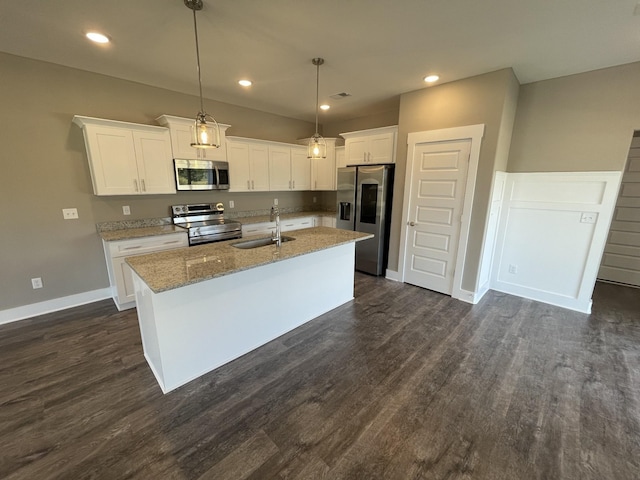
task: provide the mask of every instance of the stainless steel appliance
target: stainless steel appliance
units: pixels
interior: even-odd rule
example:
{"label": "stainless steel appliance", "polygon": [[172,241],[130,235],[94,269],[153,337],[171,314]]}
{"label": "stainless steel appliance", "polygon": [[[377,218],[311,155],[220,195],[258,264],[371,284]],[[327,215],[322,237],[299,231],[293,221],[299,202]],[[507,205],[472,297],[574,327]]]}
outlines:
{"label": "stainless steel appliance", "polygon": [[174,159],[174,166],[177,190],[216,190],[229,189],[229,162],[205,160],[196,160]]}
{"label": "stainless steel appliance", "polygon": [[339,168],[337,178],[337,228],[374,234],[374,238],[356,243],[356,250],[355,269],[375,275],[382,275],[386,270],[388,258],[388,248],[394,173],[394,165],[369,165]]}
{"label": "stainless steel appliance", "polygon": [[234,220],[228,220],[224,218],[224,207],[222,203],[215,204],[203,204],[175,205],[171,207],[172,213],[172,218],[174,225],[187,229],[190,246],[218,241],[238,238],[242,237],[241,223]]}

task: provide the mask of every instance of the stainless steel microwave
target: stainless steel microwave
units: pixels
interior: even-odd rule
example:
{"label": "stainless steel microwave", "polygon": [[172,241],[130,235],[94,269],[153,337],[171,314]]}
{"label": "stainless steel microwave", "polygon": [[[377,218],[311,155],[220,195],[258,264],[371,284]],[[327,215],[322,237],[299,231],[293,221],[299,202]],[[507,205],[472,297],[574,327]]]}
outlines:
{"label": "stainless steel microwave", "polygon": [[229,189],[229,166],[228,162],[219,161],[201,160],[174,159],[175,174],[177,190],[218,190]]}

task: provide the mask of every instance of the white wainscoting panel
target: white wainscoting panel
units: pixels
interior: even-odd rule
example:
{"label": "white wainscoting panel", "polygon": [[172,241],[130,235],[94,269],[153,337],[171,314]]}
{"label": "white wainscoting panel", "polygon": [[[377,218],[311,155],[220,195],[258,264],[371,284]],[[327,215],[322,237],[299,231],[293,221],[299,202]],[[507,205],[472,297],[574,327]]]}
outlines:
{"label": "white wainscoting panel", "polygon": [[622,172],[563,172],[559,173],[507,173],[506,178],[491,277],[492,289],[588,313],[591,309],[591,297],[610,225]]}

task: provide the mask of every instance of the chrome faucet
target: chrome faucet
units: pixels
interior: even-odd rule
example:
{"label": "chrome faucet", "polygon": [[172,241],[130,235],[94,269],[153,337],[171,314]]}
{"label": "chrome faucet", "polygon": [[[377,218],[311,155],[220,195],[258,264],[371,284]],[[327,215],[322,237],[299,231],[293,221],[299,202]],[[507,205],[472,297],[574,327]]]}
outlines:
{"label": "chrome faucet", "polygon": [[271,207],[270,220],[273,221],[275,220],[276,226],[275,232],[272,237],[273,241],[275,241],[277,247],[280,247],[282,242],[281,237],[280,216],[278,207],[274,205]]}

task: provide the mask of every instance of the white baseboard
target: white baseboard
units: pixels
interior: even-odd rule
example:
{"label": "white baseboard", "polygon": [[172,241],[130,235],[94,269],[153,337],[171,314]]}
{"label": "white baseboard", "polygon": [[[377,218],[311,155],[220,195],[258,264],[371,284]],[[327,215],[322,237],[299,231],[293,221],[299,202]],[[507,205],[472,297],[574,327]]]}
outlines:
{"label": "white baseboard", "polygon": [[398,271],[394,271],[389,269],[387,269],[385,273],[385,278],[394,281],[401,281],[400,275]]}
{"label": "white baseboard", "polygon": [[521,286],[501,283],[500,285],[493,285],[492,289],[499,292],[517,296],[528,299],[572,310],[583,313],[590,314],[592,307],[592,298],[584,300],[579,298],[575,298],[559,295],[549,292],[527,288]]}
{"label": "white baseboard", "polygon": [[9,323],[25,319],[82,305],[109,298],[111,298],[111,288],[105,288],[54,299],[37,303],[13,308],[0,311],[0,325]]}
{"label": "white baseboard", "polygon": [[477,292],[468,291],[461,289],[457,291],[453,292],[452,297],[453,298],[472,304],[477,304],[489,290],[488,285],[485,285]]}

